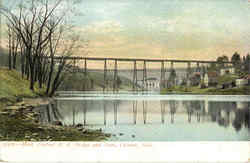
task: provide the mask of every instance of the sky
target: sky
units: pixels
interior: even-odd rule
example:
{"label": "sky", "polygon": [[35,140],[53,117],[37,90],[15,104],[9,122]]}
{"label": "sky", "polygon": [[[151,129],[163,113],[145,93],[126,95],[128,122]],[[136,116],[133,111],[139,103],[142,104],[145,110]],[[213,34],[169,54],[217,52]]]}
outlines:
{"label": "sky", "polygon": [[[174,59],[194,59],[215,60],[218,56],[225,55],[231,57],[234,52],[238,52],[243,55],[247,54],[250,50],[249,48],[250,40],[250,1],[246,0],[82,0],[81,4],[77,4],[77,10],[83,13],[75,19],[77,33],[89,41],[88,56],[101,57],[155,58]],[[78,55],[85,54],[80,49]]]}
{"label": "sky", "polygon": [[84,0],[78,7],[83,14],[77,21],[79,28],[81,34],[90,41],[90,55],[95,56],[112,56],[160,58],[190,59],[194,58],[211,60],[221,55],[226,55],[230,56],[236,51],[244,55],[249,52],[250,20],[250,3],[246,0]]}

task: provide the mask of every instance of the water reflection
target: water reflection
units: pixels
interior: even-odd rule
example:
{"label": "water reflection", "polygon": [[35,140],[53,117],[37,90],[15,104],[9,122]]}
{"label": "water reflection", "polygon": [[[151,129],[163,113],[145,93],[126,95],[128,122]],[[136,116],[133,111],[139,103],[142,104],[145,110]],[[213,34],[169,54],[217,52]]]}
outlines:
{"label": "water reflection", "polygon": [[169,102],[170,109],[171,119],[171,123],[174,123],[174,114],[176,113],[177,107],[177,101],[169,101],[168,104]]}
{"label": "water reflection", "polygon": [[116,126],[117,122],[117,114],[118,102],[117,101],[113,101],[114,109],[114,123]]}
{"label": "water reflection", "polygon": [[86,119],[87,105],[87,101],[83,101],[84,105],[83,103],[83,115],[84,123],[82,124],[86,125]]}
{"label": "water reflection", "polygon": [[170,123],[174,125],[176,123],[191,124],[199,124],[212,123],[225,128],[233,127],[238,132],[245,128],[249,130],[250,119],[249,115],[250,110],[250,106],[249,102],[229,102],[203,101],[192,101],[170,100],[133,100],[135,99],[121,101],[123,100],[107,99],[103,100],[57,100],[54,104],[46,106],[45,108],[39,110],[39,118],[42,123],[50,123],[57,120],[62,121],[64,125],[73,125],[82,124],[87,126],[90,125],[102,125],[107,126],[114,125],[135,124],[133,125],[144,124],[165,124]]}
{"label": "water reflection", "polygon": [[249,114],[249,110],[247,109],[239,109],[241,110],[236,110],[235,114],[235,118],[232,123],[232,124],[236,130],[236,131],[240,131],[242,128],[243,127],[249,128],[250,120]]}
{"label": "water reflection", "polygon": [[160,101],[161,109],[161,121],[164,125],[165,121],[165,103],[162,101]]}
{"label": "water reflection", "polygon": [[147,101],[143,100],[143,118],[144,124],[146,124],[147,116],[147,109],[148,105]]}
{"label": "water reflection", "polygon": [[[107,116],[106,105],[105,101],[103,101],[103,105],[104,113],[104,125],[108,124],[107,123]],[[86,123],[83,124],[86,125]]]}
{"label": "water reflection", "polygon": [[134,124],[136,124],[137,116],[137,103],[139,102],[136,101],[131,102],[133,103],[133,120]]}

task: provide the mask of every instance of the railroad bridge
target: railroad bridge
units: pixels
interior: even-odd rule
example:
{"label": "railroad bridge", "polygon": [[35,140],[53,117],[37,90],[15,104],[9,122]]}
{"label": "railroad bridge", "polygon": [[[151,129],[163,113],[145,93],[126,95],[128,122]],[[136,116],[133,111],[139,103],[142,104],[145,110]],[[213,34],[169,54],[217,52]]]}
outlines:
{"label": "railroad bridge", "polygon": [[[207,67],[211,64],[223,64],[227,66],[232,66],[232,62],[220,62],[220,63],[216,61],[194,60],[187,60],[165,59],[144,59],[122,58],[108,58],[88,57],[64,57],[66,60],[71,62],[72,69],[71,73],[78,72],[82,69],[86,79],[87,76],[87,72],[91,69],[88,68],[88,62],[98,62],[104,65],[102,67],[104,83],[103,84],[103,91],[105,91],[108,85],[107,79],[107,75],[108,71],[107,65],[111,63],[114,64],[112,71],[113,71],[113,91],[115,92],[119,91],[118,82],[118,75],[119,63],[126,62],[128,62],[133,65],[132,68],[133,72],[132,79],[133,86],[132,86],[134,91],[139,90],[137,89],[147,90],[150,85],[150,84],[147,83],[148,75],[147,76],[148,67],[147,69],[148,64],[153,63],[159,64],[160,78],[159,84],[158,85],[161,89],[166,87],[166,78],[167,66],[165,65],[169,64],[170,66],[168,71],[174,70],[175,68],[174,67],[176,63],[186,64],[187,79],[191,73],[191,64],[195,64],[196,66],[196,71],[198,72],[202,71],[202,66],[207,72]],[[138,72],[142,70],[142,79],[138,79]],[[63,58],[60,57],[55,57],[55,60],[59,60]],[[141,69],[138,68],[138,64],[143,65]],[[137,83],[142,82],[141,86]]]}

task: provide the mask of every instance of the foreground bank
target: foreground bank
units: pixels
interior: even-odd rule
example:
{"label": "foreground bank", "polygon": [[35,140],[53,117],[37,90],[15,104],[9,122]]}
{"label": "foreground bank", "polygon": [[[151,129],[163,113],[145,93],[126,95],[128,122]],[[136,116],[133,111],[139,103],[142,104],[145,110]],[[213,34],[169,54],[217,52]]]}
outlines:
{"label": "foreground bank", "polygon": [[47,104],[52,101],[51,99],[43,97],[42,98],[44,90],[36,88],[33,93],[29,88],[29,82],[21,77],[19,73],[15,71],[10,71],[5,68],[0,68],[0,141],[99,141],[107,139],[111,135],[105,134],[100,130],[89,130],[85,129],[81,126],[76,127],[74,126],[61,126],[60,123],[52,125],[51,124],[43,125],[39,123],[38,118],[38,113],[34,110],[37,106]]}

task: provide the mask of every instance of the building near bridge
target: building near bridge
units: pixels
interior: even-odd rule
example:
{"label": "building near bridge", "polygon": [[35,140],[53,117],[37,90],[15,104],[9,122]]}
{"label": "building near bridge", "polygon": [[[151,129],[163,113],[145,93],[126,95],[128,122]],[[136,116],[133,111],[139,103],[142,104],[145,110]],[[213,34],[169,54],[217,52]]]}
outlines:
{"label": "building near bridge", "polygon": [[220,69],[220,75],[222,76],[228,74],[235,74],[235,68],[233,67],[227,67],[229,68],[224,68]]}
{"label": "building near bridge", "polygon": [[138,85],[144,88],[152,89],[155,88],[160,88],[160,83],[158,79],[153,77],[149,78],[148,77],[145,81],[145,82],[142,80],[138,80],[137,83]]}
{"label": "building near bridge", "polygon": [[237,103],[236,101],[236,108],[239,109],[248,109],[249,107],[249,106],[248,102],[242,102],[238,101]]}
{"label": "building near bridge", "polygon": [[248,80],[244,78],[239,78],[241,79],[236,79],[236,85],[238,88],[248,85],[249,81]]}
{"label": "building near bridge", "polygon": [[250,85],[250,75],[247,75],[239,79],[236,79],[236,85],[237,87],[241,87],[245,86]]}
{"label": "building near bridge", "polygon": [[218,74],[215,72],[207,72],[205,75],[204,79],[204,83],[206,87],[216,86],[218,83]]}

